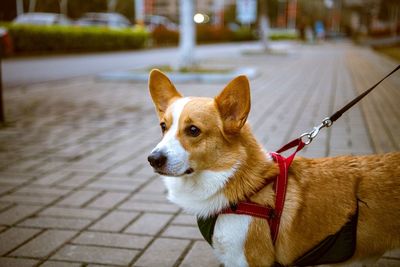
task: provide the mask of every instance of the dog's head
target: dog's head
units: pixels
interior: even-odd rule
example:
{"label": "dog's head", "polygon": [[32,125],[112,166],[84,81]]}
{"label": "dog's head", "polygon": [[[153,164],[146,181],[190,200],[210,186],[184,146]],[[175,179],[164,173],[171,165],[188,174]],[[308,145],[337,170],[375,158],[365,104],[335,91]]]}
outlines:
{"label": "dog's head", "polygon": [[219,171],[233,168],[243,151],[239,141],[240,135],[250,110],[250,93],[248,79],[244,76],[239,76],[230,82],[216,98],[190,97],[183,97],[168,78],[158,70],[152,70],[150,74],[149,85],[151,96],[156,108],[163,137],[148,157],[149,162],[157,173],[167,176],[183,176],[202,171]]}

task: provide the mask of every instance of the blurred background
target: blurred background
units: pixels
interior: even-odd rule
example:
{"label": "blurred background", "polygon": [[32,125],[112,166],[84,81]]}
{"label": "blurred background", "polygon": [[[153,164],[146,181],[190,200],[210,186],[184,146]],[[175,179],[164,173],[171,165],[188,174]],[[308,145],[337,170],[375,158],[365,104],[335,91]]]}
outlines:
{"label": "blurred background", "polygon": [[[180,9],[184,1],[150,0],[91,0],[87,1],[73,0],[2,0],[0,4],[0,25],[8,30],[9,38],[3,38],[3,50],[7,56],[26,54],[51,53],[66,53],[88,51],[123,50],[177,45],[179,41]],[[194,14],[190,14],[196,26],[195,37],[197,43],[235,42],[261,39],[265,36],[271,40],[300,40],[311,42],[324,39],[348,37],[359,43],[379,46],[397,43],[400,26],[400,2],[396,0],[239,0],[208,0],[206,1],[188,1],[193,7]]]}

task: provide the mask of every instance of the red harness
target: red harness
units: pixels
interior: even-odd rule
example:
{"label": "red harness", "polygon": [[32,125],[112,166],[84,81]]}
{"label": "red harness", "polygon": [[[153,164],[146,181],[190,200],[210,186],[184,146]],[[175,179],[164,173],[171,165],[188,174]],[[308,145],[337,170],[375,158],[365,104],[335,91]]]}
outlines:
{"label": "red harness", "polygon": [[[266,219],[269,223],[272,241],[275,244],[279,231],[280,222],[285,200],[288,176],[288,170],[297,152],[301,150],[306,145],[300,138],[292,141],[277,151],[276,153],[272,152],[270,154],[279,167],[279,175],[266,183],[268,184],[273,181],[275,184],[275,209],[270,206],[265,206],[252,202],[248,200],[240,202],[220,212],[220,214],[241,214]],[[297,146],[296,151],[287,158],[285,158],[278,154]]]}

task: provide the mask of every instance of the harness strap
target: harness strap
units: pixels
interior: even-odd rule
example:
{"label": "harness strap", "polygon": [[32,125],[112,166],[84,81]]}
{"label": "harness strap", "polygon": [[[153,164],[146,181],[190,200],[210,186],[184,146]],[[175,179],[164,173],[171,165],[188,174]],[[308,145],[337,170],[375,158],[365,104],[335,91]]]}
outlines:
{"label": "harness strap", "polygon": [[[279,173],[275,180],[275,208],[255,203],[249,200],[240,202],[231,206],[220,212],[220,214],[230,214],[247,215],[264,219],[268,221],[270,227],[271,237],[274,245],[276,241],[279,233],[280,221],[283,210],[286,195],[286,191],[288,179],[288,170],[297,152],[301,150],[305,145],[300,138],[294,140],[277,151],[277,153],[270,153],[271,156],[278,165],[279,167]],[[287,158],[285,158],[278,153],[297,147],[294,153]]]}
{"label": "harness strap", "polygon": [[268,220],[269,222],[274,216],[274,210],[272,207],[268,206],[264,206],[250,201],[245,201],[247,202],[239,202],[239,203],[228,208],[222,211],[221,214],[237,214],[248,215]]}
{"label": "harness strap", "polygon": [[271,153],[271,155],[278,164],[280,171],[278,176],[276,180],[275,189],[275,218],[271,220],[270,225],[271,236],[273,244],[275,244],[278,235],[281,217],[283,210],[285,200],[287,184],[288,176],[288,170],[289,166],[285,158],[279,154],[275,153]]}

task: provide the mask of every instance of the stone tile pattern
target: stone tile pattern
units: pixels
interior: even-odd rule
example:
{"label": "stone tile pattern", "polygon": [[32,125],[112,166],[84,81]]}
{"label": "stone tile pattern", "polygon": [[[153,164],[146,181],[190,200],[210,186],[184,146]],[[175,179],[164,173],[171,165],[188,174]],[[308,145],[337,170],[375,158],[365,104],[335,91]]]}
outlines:
{"label": "stone tile pattern", "polygon": [[[69,80],[37,84],[22,88],[6,88],[4,94],[7,116],[10,122],[6,127],[0,128],[0,266],[216,266],[220,266],[207,243],[201,239],[194,217],[185,213],[165,199],[165,187],[146,162],[146,155],[160,139],[158,123],[145,83],[122,83],[100,82],[88,76]],[[393,62],[367,49],[356,48],[348,44],[326,44],[318,46],[297,46],[293,56],[253,55],[222,56],[217,59],[207,59],[204,64],[212,66],[216,64],[257,66],[261,74],[251,82],[252,92],[252,111],[249,120],[257,137],[266,148],[273,150],[317,124],[395,66]],[[395,105],[400,103],[400,77],[397,75],[386,82],[364,102],[347,113],[331,128],[323,130],[310,147],[300,153],[304,156],[317,157],[344,154],[363,154],[399,150],[400,139],[400,115]],[[206,84],[189,83],[176,85],[186,95],[214,96],[223,88],[224,84]],[[400,253],[392,252],[373,266],[400,266]]]}

